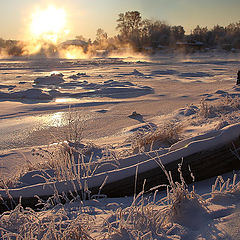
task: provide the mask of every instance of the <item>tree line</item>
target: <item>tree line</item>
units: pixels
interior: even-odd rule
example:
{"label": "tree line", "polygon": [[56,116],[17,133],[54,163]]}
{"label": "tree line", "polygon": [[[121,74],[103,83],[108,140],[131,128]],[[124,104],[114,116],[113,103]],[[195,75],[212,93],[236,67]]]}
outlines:
{"label": "tree line", "polygon": [[[175,26],[171,26],[164,22],[159,20],[142,19],[140,12],[136,11],[127,11],[129,12],[119,14],[116,28],[118,31],[118,35],[114,37],[115,41],[126,44],[127,43],[137,50],[148,48],[156,49],[159,48],[175,48],[178,46],[195,46],[193,44],[207,48],[221,48],[227,50],[236,49],[240,49],[240,22],[232,23],[225,27],[217,25],[210,29],[204,27],[196,26],[196,28],[192,30],[190,34],[186,34],[183,26],[179,25]],[[107,35],[101,28],[97,32],[98,39],[106,41]],[[110,37],[109,42],[114,41]]]}
{"label": "tree line", "polygon": [[[158,20],[142,19],[141,13],[137,11],[127,11],[127,12],[119,14],[116,23],[117,35],[109,38],[108,35],[103,29],[99,28],[96,33],[96,37],[94,41],[90,39],[86,40],[83,36],[77,36],[76,39],[82,42],[82,47],[85,53],[90,53],[90,55],[94,55],[99,50],[104,50],[109,52],[123,48],[131,48],[136,51],[147,51],[154,52],[160,49],[183,49],[186,51],[196,49],[201,50],[205,50],[209,48],[218,48],[227,50],[240,49],[240,22],[232,23],[225,27],[217,25],[210,29],[204,27],[196,26],[196,28],[192,30],[190,34],[186,34],[184,27],[180,25],[172,26],[162,21]],[[10,55],[22,55],[23,51],[22,49],[24,44],[18,41],[10,40],[4,40],[0,38],[0,54],[3,50]]]}

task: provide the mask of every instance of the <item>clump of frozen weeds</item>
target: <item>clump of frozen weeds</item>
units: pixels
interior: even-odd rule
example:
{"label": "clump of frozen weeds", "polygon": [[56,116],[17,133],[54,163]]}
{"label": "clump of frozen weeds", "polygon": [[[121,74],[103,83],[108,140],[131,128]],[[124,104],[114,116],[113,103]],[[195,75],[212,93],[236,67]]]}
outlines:
{"label": "clump of frozen weeds", "polygon": [[183,125],[181,123],[177,123],[173,121],[169,121],[155,128],[154,128],[150,125],[146,128],[141,129],[136,132],[130,139],[132,150],[133,148],[133,153],[147,152],[155,150],[160,148],[161,147],[168,147],[180,140],[180,133],[181,133],[183,129]]}
{"label": "clump of frozen weeds", "polygon": [[240,181],[237,180],[238,176],[235,172],[232,179],[228,178],[225,181],[224,178],[222,176],[218,176],[216,179],[215,184],[212,186],[211,197],[209,200],[211,202],[216,204],[226,202],[226,197],[227,199],[227,203],[231,202],[229,203],[233,204],[236,203],[239,201],[240,193]]}
{"label": "clump of frozen weeds", "polygon": [[161,186],[157,186],[150,191],[155,191],[151,200],[145,194],[143,184],[143,190],[136,197],[135,195],[131,206],[123,209],[119,208],[106,220],[104,225],[105,235],[103,239],[109,239],[113,240],[122,239],[173,239],[175,233],[180,231],[182,235],[188,229],[195,230],[202,221],[206,221],[209,217],[209,213],[204,200],[200,196],[195,193],[194,189],[189,191],[181,173],[181,163],[178,169],[180,176],[181,182],[174,182],[171,175],[171,172],[167,172],[159,158],[158,163],[168,178],[169,184],[165,186],[167,190],[166,198],[164,197],[158,201],[156,199],[157,189]]}
{"label": "clump of frozen weeds", "polygon": [[0,215],[0,239],[25,239],[23,240],[31,239],[43,239],[45,240],[50,239],[55,240],[60,239],[69,240],[67,239],[80,240],[87,240],[94,239],[90,237],[91,230],[90,230],[94,223],[94,219],[90,215],[82,213],[77,214],[74,218],[69,217],[67,212],[63,208],[59,207],[55,209],[50,212],[44,211],[39,214],[31,209],[27,208],[25,209],[19,204],[14,210],[4,213]]}
{"label": "clump of frozen weeds", "polygon": [[223,114],[228,114],[232,112],[236,112],[236,111],[240,110],[240,99],[238,96],[234,97],[228,94],[225,94],[225,95],[221,97],[219,101],[213,104],[209,104],[206,99],[202,99],[199,106],[199,110],[198,113],[199,117],[210,118],[214,118],[222,115]]}

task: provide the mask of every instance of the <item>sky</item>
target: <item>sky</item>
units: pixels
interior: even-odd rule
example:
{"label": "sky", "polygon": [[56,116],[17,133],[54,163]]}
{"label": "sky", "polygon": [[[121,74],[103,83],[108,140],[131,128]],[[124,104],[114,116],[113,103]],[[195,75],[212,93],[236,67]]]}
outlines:
{"label": "sky", "polygon": [[6,39],[18,39],[24,40],[27,36],[32,13],[38,8],[45,9],[51,4],[59,8],[64,8],[66,12],[69,32],[67,38],[70,39],[76,36],[82,35],[87,38],[95,39],[97,28],[102,28],[111,36],[116,34],[116,22],[119,13],[136,10],[140,12],[143,18],[158,20],[162,20],[171,25],[182,25],[187,33],[198,25],[210,28],[217,24],[225,26],[230,23],[240,21],[240,0],[0,0],[0,20],[1,24],[0,31],[0,37]]}

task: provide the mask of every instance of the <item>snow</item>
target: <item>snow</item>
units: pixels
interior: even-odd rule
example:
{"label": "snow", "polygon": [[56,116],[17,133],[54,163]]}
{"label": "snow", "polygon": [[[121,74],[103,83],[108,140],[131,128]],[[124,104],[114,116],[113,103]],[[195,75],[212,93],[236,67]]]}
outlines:
{"label": "snow", "polygon": [[35,84],[44,85],[57,85],[64,82],[63,75],[64,74],[58,73],[53,73],[49,76],[41,77],[36,78],[34,81]]}
{"label": "snow", "polygon": [[[59,205],[52,209],[46,210],[39,212],[20,211],[17,209],[1,216],[1,227],[9,232],[18,232],[20,227],[25,223],[29,224],[27,230],[41,223],[41,219],[44,219],[44,224],[51,222],[56,228],[61,224],[61,229],[63,232],[70,222],[72,224],[76,223],[81,224],[81,218],[88,216],[87,222],[90,236],[97,240],[100,239],[117,239],[115,238],[106,237],[105,225],[106,221],[113,227],[117,229],[114,236],[118,235],[118,239],[127,239],[128,234],[133,230],[143,233],[148,229],[141,220],[141,215],[138,215],[137,222],[131,223],[131,221],[135,221],[133,217],[129,222],[124,216],[131,216],[131,212],[137,214],[144,213],[144,219],[149,221],[152,225],[149,234],[154,235],[155,239],[162,239],[163,235],[156,236],[154,226],[159,230],[159,232],[164,234],[166,239],[216,239],[216,237],[222,239],[238,239],[239,233],[239,194],[238,190],[226,190],[211,192],[211,185],[215,185],[215,177],[201,182],[195,183],[195,195],[200,194],[212,193],[198,201],[198,198],[181,199],[181,202],[174,205],[177,209],[171,209],[171,205],[163,205],[157,203],[159,199],[163,199],[166,196],[162,193],[156,194],[156,204],[152,203],[152,196],[141,197],[140,203],[136,203],[136,207],[132,204],[134,200],[132,197],[124,198],[116,198],[112,199],[106,198],[95,199],[86,201],[82,204],[77,201],[63,205]],[[161,215],[168,222],[157,226],[153,216],[161,218]],[[224,181],[228,178],[232,179],[232,173],[223,175]],[[34,230],[34,234],[40,234],[37,229],[45,229],[39,227]],[[35,216],[30,222],[25,222],[30,216]],[[61,221],[50,222],[57,216]],[[118,229],[119,223],[125,231]],[[166,209],[169,209],[169,215],[166,215]],[[38,222],[33,220],[38,215]],[[188,186],[190,192],[193,186]],[[142,200],[146,203],[141,205]],[[136,228],[132,228],[134,223]],[[119,211],[122,215],[118,215]],[[5,234],[3,230],[1,234]],[[23,217],[28,215],[28,218]],[[19,220],[26,220],[22,222]]]}
{"label": "snow", "polygon": [[[158,167],[155,158],[160,158],[163,164],[169,163],[175,160],[189,156],[195,153],[219,147],[234,140],[240,136],[240,124],[235,124],[230,126],[226,127],[211,135],[198,136],[198,137],[185,140],[185,142],[181,142],[178,147],[174,146],[175,150],[170,148],[170,152],[166,152],[166,150],[161,150],[154,152],[149,152],[147,155],[144,153],[118,160],[119,168],[111,170],[112,165],[107,165],[100,168],[100,174],[97,169],[94,176],[83,178],[82,177],[80,186],[78,180],[74,181],[68,181],[39,184],[32,186],[15,189],[9,189],[9,192],[13,198],[36,196],[36,193],[40,197],[54,194],[54,190],[57,189],[61,193],[69,190],[74,191],[73,183],[76,186],[77,190],[81,190],[82,186],[84,186],[84,182],[87,182],[89,188],[98,187],[105,181],[107,175],[107,183],[112,183],[130,176],[134,176],[136,172],[136,168],[138,168],[138,174],[152,169]],[[0,195],[5,198],[7,197],[5,190],[0,190]],[[32,176],[38,174],[34,172],[28,174],[25,178],[29,179],[29,174]],[[39,179],[44,179],[44,175],[43,177]]]}
{"label": "snow", "polygon": [[30,171],[25,174],[21,177],[20,177],[19,181],[21,184],[21,186],[24,185],[26,186],[33,185],[41,183],[45,183],[47,178],[48,180],[50,177],[54,177],[54,170],[47,169],[44,171],[38,170]]}
{"label": "snow", "polygon": [[[131,176],[135,175],[137,167],[139,173],[156,167],[157,163],[144,153],[124,155],[117,159],[118,168],[109,164],[96,170],[95,175],[83,178],[79,181],[56,180],[52,169],[30,169],[40,163],[46,165],[45,159],[32,157],[31,150],[40,146],[44,149],[48,149],[47,144],[59,142],[56,127],[65,131],[67,125],[62,119],[67,119],[69,106],[80,114],[81,121],[85,121],[87,126],[84,132],[84,143],[91,142],[101,147],[111,144],[113,149],[120,152],[125,149],[131,152],[131,136],[139,131],[144,131],[165,128],[165,123],[184,124],[179,141],[170,145],[162,144],[161,148],[154,152],[149,153],[152,157],[159,156],[164,164],[198,152],[216,148],[232,141],[240,136],[240,116],[237,100],[240,95],[240,88],[236,85],[236,74],[239,67],[239,55],[217,54],[208,53],[185,56],[180,55],[176,56],[169,55],[153,58],[130,59],[108,58],[104,59],[66,60],[55,59],[37,60],[21,60],[17,61],[1,59],[0,79],[0,177],[6,180],[12,177],[19,176],[18,184],[8,189],[13,198],[30,197],[34,195],[43,196],[54,194],[56,189],[59,193],[78,190],[87,183],[89,188],[101,185],[105,180],[109,183]],[[239,192],[230,190],[212,193],[211,187],[216,179],[209,179],[204,182],[195,184],[196,192],[201,195],[210,192],[209,196],[203,195],[204,207],[193,200],[183,201],[179,215],[174,217],[174,224],[162,229],[166,239],[239,239]],[[94,239],[101,239],[101,218],[111,221],[116,220],[114,213],[121,206],[123,211],[132,204],[133,198],[107,199],[109,198],[86,201],[83,210],[78,201],[57,208],[66,210],[70,222],[76,218],[76,214],[90,211],[98,223],[94,226],[97,230],[91,233]],[[207,117],[201,115],[202,108],[201,101],[202,97],[210,110]],[[54,216],[54,211],[49,210],[39,213],[48,216]],[[154,209],[164,215],[163,206],[156,205]],[[0,195],[5,198],[9,197],[4,189],[0,189]],[[160,193],[155,197],[162,199],[165,193]],[[127,232],[121,232],[120,237],[127,236]],[[225,175],[232,178],[232,173]],[[0,215],[1,220],[7,218]]]}

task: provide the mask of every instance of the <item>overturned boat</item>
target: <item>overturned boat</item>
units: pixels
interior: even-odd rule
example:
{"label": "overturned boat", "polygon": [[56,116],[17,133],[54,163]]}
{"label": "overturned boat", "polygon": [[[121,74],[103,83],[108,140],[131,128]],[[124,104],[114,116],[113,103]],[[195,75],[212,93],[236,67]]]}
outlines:
{"label": "overturned boat", "polygon": [[146,192],[160,188],[165,184],[169,184],[166,173],[171,172],[172,181],[180,181],[180,171],[186,183],[190,183],[194,181],[198,181],[235,170],[240,169],[240,124],[234,124],[219,130],[180,141],[173,145],[168,149],[160,149],[155,151],[133,155],[119,160],[119,165],[117,169],[111,165],[107,164],[95,171],[94,175],[82,177],[69,181],[60,181],[36,184],[19,188],[9,189],[0,189],[0,212],[13,209],[20,201],[23,207],[42,208],[45,201],[51,198],[61,202],[65,202],[70,199],[77,197],[84,199],[96,196],[118,197],[129,196],[142,191],[144,185],[144,191]]}

